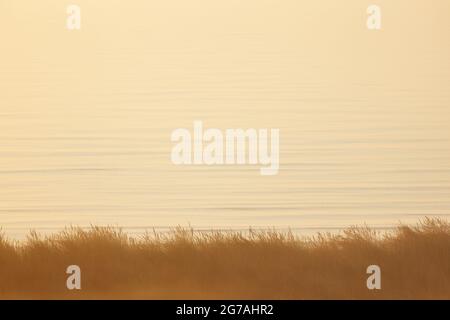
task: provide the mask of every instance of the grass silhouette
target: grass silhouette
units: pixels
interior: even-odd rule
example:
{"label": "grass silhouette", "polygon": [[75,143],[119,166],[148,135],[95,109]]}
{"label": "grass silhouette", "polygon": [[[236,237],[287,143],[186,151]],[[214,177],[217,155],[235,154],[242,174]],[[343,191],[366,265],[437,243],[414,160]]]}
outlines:
{"label": "grass silhouette", "polygon": [[[0,236],[0,299],[222,299],[450,299],[450,222],[440,219],[426,219],[415,226],[399,226],[393,233],[380,233],[365,227],[352,227],[337,235],[321,234],[306,238],[298,237],[289,232],[283,233],[274,231],[218,232],[199,233],[189,229],[178,228],[169,233],[149,233],[140,238],[133,238],[118,229],[106,227],[94,227],[88,230],[69,228],[52,236],[40,236],[32,231],[24,242],[16,242]],[[66,287],[66,267],[75,264],[81,267],[82,290],[69,291]],[[368,290],[366,285],[368,265],[380,265],[382,274],[382,290]]]}

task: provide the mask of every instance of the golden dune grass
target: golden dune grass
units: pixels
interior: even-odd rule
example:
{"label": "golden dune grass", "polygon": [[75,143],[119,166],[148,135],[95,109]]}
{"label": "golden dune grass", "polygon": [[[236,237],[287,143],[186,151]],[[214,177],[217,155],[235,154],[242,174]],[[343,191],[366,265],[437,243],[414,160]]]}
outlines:
{"label": "golden dune grass", "polygon": [[[0,299],[22,298],[151,299],[353,299],[450,299],[450,222],[443,220],[427,219],[415,227],[401,226],[393,233],[381,235],[367,228],[351,228],[338,235],[320,234],[311,238],[297,238],[290,233],[266,232],[232,233],[217,232],[196,233],[191,230],[179,228],[168,234],[149,234],[140,239],[134,239],[117,229],[95,227],[87,231],[74,227],[53,236],[41,237],[32,231],[25,242],[15,243],[0,237]],[[73,264],[80,265],[82,272],[82,290],[75,292],[66,290],[66,267]],[[382,289],[378,291],[369,291],[366,286],[366,267],[373,264],[380,265],[382,273]]]}

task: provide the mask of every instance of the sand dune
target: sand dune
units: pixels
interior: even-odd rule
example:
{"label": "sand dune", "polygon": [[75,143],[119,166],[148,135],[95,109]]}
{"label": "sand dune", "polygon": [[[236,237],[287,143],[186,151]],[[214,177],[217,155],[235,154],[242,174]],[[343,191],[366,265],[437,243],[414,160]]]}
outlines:
{"label": "sand dune", "polygon": [[[415,226],[399,226],[395,233],[381,234],[364,227],[353,227],[338,235],[319,234],[311,238],[299,238],[289,233],[282,234],[274,231],[239,233],[226,233],[222,232],[198,233],[188,229],[179,228],[168,234],[150,233],[139,239],[132,238],[118,229],[94,227],[90,230],[71,228],[56,235],[41,237],[32,231],[25,242],[13,242],[3,237],[0,242],[0,297],[5,299],[14,298],[59,298],[112,299],[209,298],[308,299],[432,299],[450,299],[450,223],[444,220],[428,219]],[[70,291],[66,288],[67,265],[80,265],[82,289]],[[366,268],[373,263],[381,267],[382,290],[368,290]]]}

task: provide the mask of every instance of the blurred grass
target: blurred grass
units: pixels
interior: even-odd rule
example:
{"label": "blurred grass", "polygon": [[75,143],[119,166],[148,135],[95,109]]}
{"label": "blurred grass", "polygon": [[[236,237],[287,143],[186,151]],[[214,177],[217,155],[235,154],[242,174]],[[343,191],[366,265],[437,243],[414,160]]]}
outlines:
{"label": "blurred grass", "polygon": [[[88,230],[69,228],[52,236],[41,236],[34,232],[30,233],[24,242],[14,242],[0,235],[0,299],[7,299],[168,299],[412,299],[450,299],[450,222],[438,219],[426,219],[415,226],[400,226],[394,232],[381,234],[365,227],[352,227],[338,235],[322,234],[307,238],[296,237],[291,232],[283,233],[274,231],[218,232],[199,233],[189,229],[178,228],[167,234],[159,233],[148,233],[140,238],[132,238],[118,229],[106,227],[94,227]],[[82,271],[82,291],[70,291],[66,289],[66,267],[74,264],[80,266]],[[366,286],[366,267],[373,264],[380,265],[382,273],[382,290],[369,291]]]}

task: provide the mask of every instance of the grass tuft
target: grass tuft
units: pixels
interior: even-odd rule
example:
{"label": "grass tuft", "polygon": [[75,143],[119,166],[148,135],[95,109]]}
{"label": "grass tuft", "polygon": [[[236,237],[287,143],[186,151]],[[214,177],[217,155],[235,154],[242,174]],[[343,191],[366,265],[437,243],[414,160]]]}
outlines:
{"label": "grass tuft", "polygon": [[[307,238],[298,237],[289,232],[282,233],[274,230],[239,232],[196,232],[189,228],[176,228],[169,233],[148,232],[142,238],[132,238],[119,229],[107,227],[93,227],[88,230],[72,227],[54,235],[44,236],[32,231],[24,242],[13,242],[0,233],[0,298],[7,299],[55,298],[64,299],[163,299],[167,298],[178,299],[450,299],[450,222],[440,219],[425,219],[416,226],[399,226],[393,233],[380,233],[365,227],[352,227],[337,235],[321,234]],[[74,264],[80,266],[82,271],[82,291],[70,291],[66,289],[66,267]],[[366,288],[366,268],[373,264],[380,265],[382,272],[382,290],[371,291]]]}

